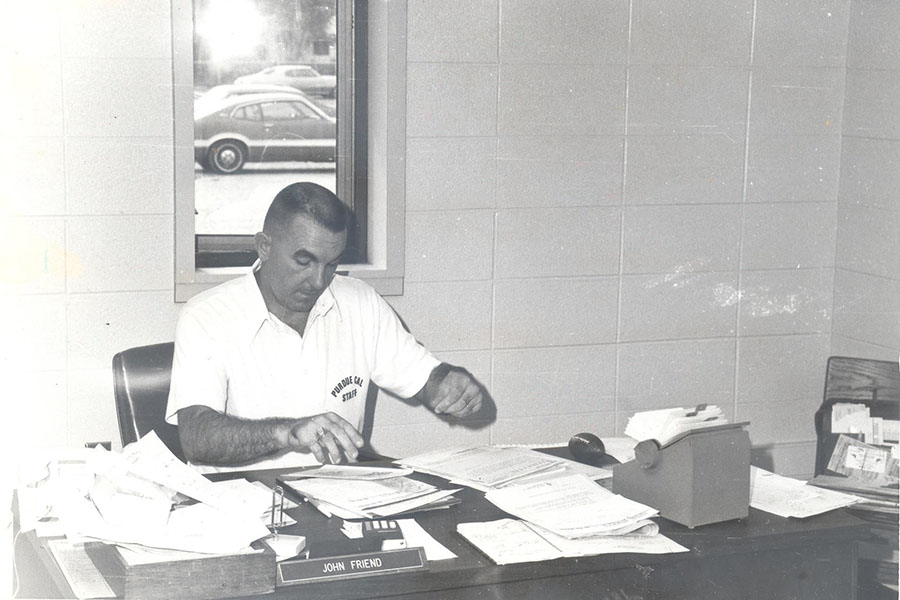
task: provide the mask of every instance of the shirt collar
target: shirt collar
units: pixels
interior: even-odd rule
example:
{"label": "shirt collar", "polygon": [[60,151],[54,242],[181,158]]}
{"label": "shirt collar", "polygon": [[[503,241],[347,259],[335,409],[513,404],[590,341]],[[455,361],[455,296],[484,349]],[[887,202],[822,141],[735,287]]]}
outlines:
{"label": "shirt collar", "polygon": [[[243,286],[248,317],[247,322],[247,334],[249,342],[253,340],[265,322],[272,319],[255,276],[261,264],[257,258],[250,270],[244,277]],[[310,312],[308,320],[310,324],[318,317],[323,317],[333,309],[339,321],[343,319],[339,305],[333,291],[333,282],[321,295]]]}
{"label": "shirt collar", "polygon": [[246,300],[247,320],[247,335],[248,341],[252,341],[262,326],[269,317],[269,313],[263,297],[256,280],[255,273],[259,268],[260,262],[257,260],[253,265],[248,273],[244,277],[242,284],[242,289]]}

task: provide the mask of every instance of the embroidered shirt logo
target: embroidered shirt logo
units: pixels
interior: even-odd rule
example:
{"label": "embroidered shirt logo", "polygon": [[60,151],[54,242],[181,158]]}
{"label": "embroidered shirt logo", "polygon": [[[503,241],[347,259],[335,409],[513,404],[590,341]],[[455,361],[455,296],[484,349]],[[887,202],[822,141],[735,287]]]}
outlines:
{"label": "embroidered shirt logo", "polygon": [[363,378],[353,375],[345,377],[332,389],[331,394],[334,398],[340,398],[343,403],[357,397],[359,390],[363,387],[364,383]]}

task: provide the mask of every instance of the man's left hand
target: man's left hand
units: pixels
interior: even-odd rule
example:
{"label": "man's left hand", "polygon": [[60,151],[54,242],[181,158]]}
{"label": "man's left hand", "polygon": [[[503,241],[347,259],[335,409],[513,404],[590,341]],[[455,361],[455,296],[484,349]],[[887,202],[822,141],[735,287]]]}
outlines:
{"label": "man's left hand", "polygon": [[426,390],[425,402],[436,414],[445,414],[457,417],[463,417],[477,412],[481,409],[483,398],[482,386],[464,369],[447,365],[442,365],[433,372]]}

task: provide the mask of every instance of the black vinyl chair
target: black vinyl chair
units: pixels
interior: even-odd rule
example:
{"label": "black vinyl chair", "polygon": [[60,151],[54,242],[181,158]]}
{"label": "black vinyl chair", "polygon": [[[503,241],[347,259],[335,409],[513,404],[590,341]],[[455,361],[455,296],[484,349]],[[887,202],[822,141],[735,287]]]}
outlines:
{"label": "black vinyl chair", "polygon": [[[123,446],[136,441],[154,429],[158,436],[179,459],[186,462],[181,445],[177,426],[165,422],[165,414],[170,386],[174,349],[174,342],[169,342],[131,348],[116,354],[112,360],[116,407],[121,439]],[[359,451],[359,461],[394,460],[376,452],[368,444]]]}
{"label": "black vinyl chair", "polygon": [[136,441],[151,431],[155,431],[163,443],[181,460],[185,460],[181,446],[177,427],[165,422],[165,414],[170,386],[174,349],[174,342],[168,342],[131,348],[118,353],[113,358],[114,390],[120,435],[123,446]]}

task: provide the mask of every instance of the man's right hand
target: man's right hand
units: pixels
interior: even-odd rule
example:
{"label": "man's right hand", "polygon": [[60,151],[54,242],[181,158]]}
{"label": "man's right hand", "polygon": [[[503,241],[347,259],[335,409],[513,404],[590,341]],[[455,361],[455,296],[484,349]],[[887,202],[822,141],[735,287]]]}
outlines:
{"label": "man's right hand", "polygon": [[297,419],[289,428],[286,443],[288,448],[296,450],[309,450],[321,464],[342,462],[345,456],[349,462],[354,462],[358,455],[358,449],[362,447],[364,440],[358,431],[347,421],[333,412],[329,412],[309,417]]}

